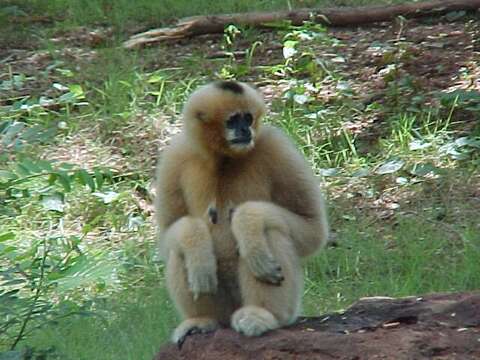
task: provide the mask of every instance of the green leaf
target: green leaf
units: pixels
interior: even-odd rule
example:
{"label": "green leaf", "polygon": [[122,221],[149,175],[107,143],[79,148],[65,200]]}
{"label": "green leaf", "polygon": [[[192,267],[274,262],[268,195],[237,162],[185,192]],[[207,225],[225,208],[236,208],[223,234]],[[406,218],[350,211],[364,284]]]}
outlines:
{"label": "green leaf", "polygon": [[92,194],[102,199],[105,204],[108,204],[116,200],[119,196],[119,194],[115,192],[111,191],[107,191],[109,192],[103,193],[96,192]]}
{"label": "green leaf", "polygon": [[98,190],[99,189],[101,189],[104,182],[104,177],[101,171],[97,168],[95,168],[94,171],[94,175]]}
{"label": "green leaf", "polygon": [[59,102],[63,103],[74,102],[72,101],[76,100],[75,94],[71,92],[69,92],[60,96],[58,99]]}
{"label": "green leaf", "polygon": [[455,140],[455,145],[460,148],[461,147],[467,146],[476,147],[480,147],[480,140],[477,140],[473,138],[465,137],[460,137]]}
{"label": "green leaf", "polygon": [[165,76],[157,73],[158,74],[154,74],[147,79],[147,82],[152,84],[160,82],[165,81]]}
{"label": "green leaf", "polygon": [[0,355],[0,360],[22,360],[27,359],[24,357],[25,353],[24,351],[7,351],[5,352],[1,352]]}
{"label": "green leaf", "polygon": [[415,164],[412,170],[410,171],[413,175],[422,177],[427,175],[431,173],[436,173],[437,169],[434,165],[430,163],[425,163],[427,164]]}
{"label": "green leaf", "polygon": [[74,84],[73,84],[68,86],[71,93],[75,95],[73,96],[78,99],[82,99],[85,98],[84,92],[81,86],[82,85]]}
{"label": "green leaf", "polygon": [[111,283],[115,281],[115,266],[111,263],[99,256],[92,256],[80,255],[72,266],[67,270],[62,273],[62,277],[55,281],[58,284],[57,289],[60,291],[70,290],[78,287],[101,281],[104,282]]}
{"label": "green leaf", "polygon": [[95,191],[95,183],[93,178],[86,170],[82,169],[78,170],[77,170],[75,174],[79,180],[82,185],[86,185],[93,191]]}
{"label": "green leaf", "polygon": [[6,232],[1,234],[0,235],[0,242],[7,241],[5,240],[10,240],[15,238],[15,234],[12,232]]}
{"label": "green leaf", "polygon": [[411,150],[421,150],[429,147],[433,144],[425,142],[421,140],[416,139],[411,142],[410,141],[409,148]]}
{"label": "green leaf", "polygon": [[58,175],[56,173],[52,173],[52,175],[51,173],[48,179],[48,183],[49,185],[53,185],[58,178]]}
{"label": "green leaf", "polygon": [[34,162],[29,159],[24,159],[21,163],[21,164],[24,168],[28,169],[29,172],[33,174],[38,173],[39,173],[42,171],[40,167],[35,164]]}
{"label": "green leaf", "polygon": [[325,177],[329,177],[338,175],[339,173],[339,169],[337,168],[325,168],[327,169],[322,169],[320,170],[320,174]]}
{"label": "green leaf", "polygon": [[18,174],[22,177],[26,177],[30,175],[31,174],[29,170],[22,164],[20,163],[16,165],[15,169],[17,174]]}
{"label": "green leaf", "polygon": [[352,177],[365,177],[370,175],[370,169],[368,168],[363,168],[359,169],[352,174]]}
{"label": "green leaf", "polygon": [[4,170],[0,170],[0,181],[5,181],[14,180],[18,178],[15,174],[9,171]]}
{"label": "green leaf", "polygon": [[64,210],[64,204],[63,197],[59,194],[52,194],[54,195],[50,195],[42,196],[41,203],[44,208],[45,209],[51,211],[63,212]]}
{"label": "green leaf", "polygon": [[55,172],[57,179],[64,188],[66,192],[70,192],[71,190],[71,182],[70,177],[67,173],[62,171]]}
{"label": "green leaf", "polygon": [[6,287],[7,286],[13,286],[17,285],[24,284],[26,283],[26,279],[22,279],[16,278],[18,279],[14,279],[8,280],[6,281],[1,283],[1,285]]}
{"label": "green leaf", "polygon": [[50,161],[40,159],[39,161],[38,159],[36,163],[38,167],[39,167],[43,170],[47,172],[49,172],[53,171],[52,165]]}
{"label": "green leaf", "polygon": [[394,173],[401,169],[403,166],[405,162],[401,160],[396,159],[387,162],[383,164],[378,168],[377,167],[376,173],[381,175],[386,174]]}

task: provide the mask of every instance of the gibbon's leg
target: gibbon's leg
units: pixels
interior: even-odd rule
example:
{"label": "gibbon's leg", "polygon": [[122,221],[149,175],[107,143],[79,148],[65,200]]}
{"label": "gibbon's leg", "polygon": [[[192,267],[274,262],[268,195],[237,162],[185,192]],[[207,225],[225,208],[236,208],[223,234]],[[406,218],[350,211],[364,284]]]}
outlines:
{"label": "gibbon's leg", "polygon": [[318,209],[318,214],[311,218],[296,214],[271,202],[257,201],[248,201],[234,209],[231,224],[232,231],[237,242],[240,256],[247,260],[251,270],[259,279],[273,284],[281,282],[282,278],[281,271],[268,243],[264,233],[269,230],[276,229],[289,239],[294,249],[295,254],[300,257],[311,255],[325,244],[328,238],[328,226],[324,208]]}
{"label": "gibbon's leg", "polygon": [[242,307],[233,314],[231,324],[235,330],[248,336],[257,336],[267,331],[293,323],[296,319],[300,311],[302,290],[303,290],[303,276],[298,257],[295,252],[290,240],[280,231],[273,229],[266,231],[265,236],[273,257],[279,265],[281,274],[276,285],[260,280],[252,271],[247,259],[240,258],[239,265],[239,280],[242,299]]}
{"label": "gibbon's leg", "polygon": [[185,320],[176,328],[172,337],[173,342],[181,345],[186,336],[198,332],[212,331],[218,327],[217,317],[218,307],[214,300],[214,295],[217,291],[217,277],[216,260],[213,251],[213,245],[207,225],[202,220],[188,217],[183,217],[173,224],[167,231],[164,238],[169,250],[166,272],[167,287],[171,297],[174,301],[179,312]]}
{"label": "gibbon's leg", "polygon": [[219,326],[216,317],[216,311],[217,305],[214,300],[214,295],[208,294],[199,295],[196,299],[190,289],[188,281],[187,269],[183,260],[179,253],[172,253],[169,258],[166,271],[167,283],[168,291],[184,321],[176,328],[172,336],[172,341],[181,346],[187,336],[199,332],[207,332],[215,330]]}

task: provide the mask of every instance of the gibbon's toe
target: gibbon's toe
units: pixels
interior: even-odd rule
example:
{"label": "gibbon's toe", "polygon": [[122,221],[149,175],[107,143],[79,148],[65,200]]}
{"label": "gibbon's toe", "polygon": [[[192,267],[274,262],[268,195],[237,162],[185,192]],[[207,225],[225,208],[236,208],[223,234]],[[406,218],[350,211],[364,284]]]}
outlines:
{"label": "gibbon's toe", "polygon": [[216,320],[208,318],[191,318],[183,321],[175,330],[172,336],[172,342],[176,344],[180,349],[188,336],[200,333],[206,333],[215,331],[218,327],[218,324]]}
{"label": "gibbon's toe", "polygon": [[236,311],[232,316],[231,325],[236,331],[247,336],[258,336],[270,330],[278,328],[279,326],[278,322],[272,313],[265,309],[255,306],[245,306]]}

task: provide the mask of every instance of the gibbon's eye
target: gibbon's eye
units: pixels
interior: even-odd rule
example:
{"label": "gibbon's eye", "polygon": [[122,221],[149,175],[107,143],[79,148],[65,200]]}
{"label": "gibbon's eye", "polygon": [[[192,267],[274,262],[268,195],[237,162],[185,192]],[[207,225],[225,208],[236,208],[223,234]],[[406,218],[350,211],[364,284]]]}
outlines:
{"label": "gibbon's eye", "polygon": [[204,112],[198,111],[195,115],[197,119],[201,121],[205,121],[206,119],[206,114]]}
{"label": "gibbon's eye", "polygon": [[236,113],[230,117],[227,121],[226,124],[226,128],[230,129],[234,129],[238,127],[239,124],[242,120],[242,116],[240,113]]}

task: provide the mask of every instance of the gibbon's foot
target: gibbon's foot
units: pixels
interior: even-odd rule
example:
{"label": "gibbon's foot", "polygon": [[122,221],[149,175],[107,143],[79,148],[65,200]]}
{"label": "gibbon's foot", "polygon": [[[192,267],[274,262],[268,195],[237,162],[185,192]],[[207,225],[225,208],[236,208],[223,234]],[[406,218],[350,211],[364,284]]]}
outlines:
{"label": "gibbon's foot", "polygon": [[196,266],[187,266],[188,280],[189,288],[193,295],[194,300],[197,300],[201,294],[212,294],[216,293],[217,289],[218,282],[216,268],[216,264],[213,259],[213,264],[209,263],[203,264],[196,264]]}
{"label": "gibbon's foot", "polygon": [[255,306],[244,306],[236,311],[232,316],[231,325],[236,331],[247,336],[258,336],[270,330],[278,328],[279,324],[274,315],[267,310],[263,308]]}
{"label": "gibbon's foot", "polygon": [[213,319],[209,318],[191,318],[183,321],[175,330],[172,337],[172,342],[176,344],[178,347],[180,349],[188,336],[201,333],[206,333],[215,331],[219,327],[217,321]]}
{"label": "gibbon's foot", "polygon": [[254,254],[249,254],[245,259],[247,263],[249,268],[257,279],[263,282],[271,284],[271,285],[280,286],[284,279],[281,266],[277,261],[271,254],[263,252],[259,252]]}

